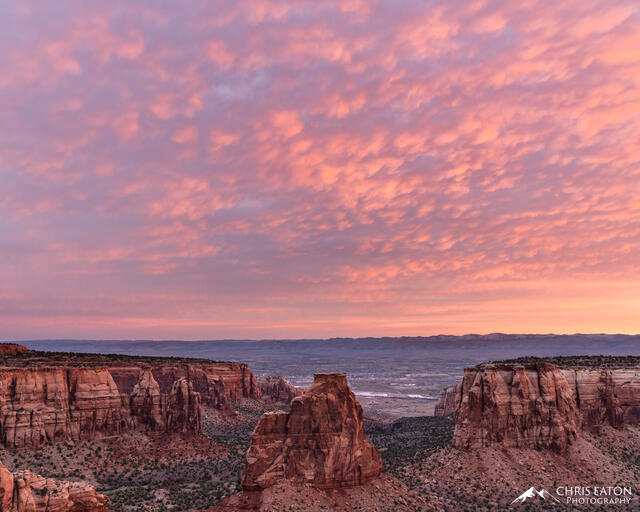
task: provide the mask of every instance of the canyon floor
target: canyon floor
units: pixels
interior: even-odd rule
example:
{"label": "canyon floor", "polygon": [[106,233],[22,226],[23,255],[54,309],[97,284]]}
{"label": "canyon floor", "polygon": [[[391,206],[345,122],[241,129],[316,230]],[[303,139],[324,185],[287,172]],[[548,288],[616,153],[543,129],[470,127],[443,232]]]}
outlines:
{"label": "canyon floor", "polygon": [[[402,482],[401,487],[384,477],[355,492],[320,493],[311,489],[301,490],[284,483],[271,489],[266,500],[273,510],[309,511],[334,510],[346,511],[439,510],[451,512],[505,510],[514,498],[529,487],[553,489],[560,485],[633,485],[636,489],[640,481],[640,429],[631,426],[620,430],[604,427],[599,433],[585,436],[573,445],[566,455],[530,450],[487,448],[475,451],[456,450],[450,443],[455,423],[448,417],[432,417],[402,418],[394,422],[366,421],[367,437],[380,449],[384,472]],[[1,450],[0,457],[11,470],[27,467],[43,475],[70,480],[85,480],[111,499],[110,508],[117,512],[148,512],[205,510],[238,491],[245,456],[252,432],[261,414],[270,408],[255,400],[245,399],[233,403],[238,416],[229,417],[207,408],[203,411],[203,437],[175,435],[171,437],[133,432],[118,437],[47,445],[39,450]],[[570,510],[567,506],[533,503],[521,505],[520,510]],[[633,504],[618,510],[640,510],[636,497]],[[600,510],[592,505],[583,510]]]}
{"label": "canyon floor", "polygon": [[[97,440],[86,440],[46,445],[37,450],[0,450],[0,458],[10,471],[26,468],[48,477],[85,481],[110,498],[110,508],[117,512],[147,512],[204,510],[240,490],[240,481],[246,453],[253,430],[263,412],[276,409],[256,400],[243,399],[232,403],[237,416],[225,415],[214,409],[203,406],[202,423],[202,436],[171,435],[133,432]],[[439,501],[421,491],[413,472],[406,470],[423,457],[439,453],[447,447],[453,432],[453,422],[450,418],[422,417],[401,419],[395,422],[366,421],[368,438],[380,449],[385,472],[400,478],[405,484],[399,490],[386,476],[359,491],[318,494],[309,488],[306,492],[290,491],[285,483],[269,491],[273,510],[300,510],[392,510],[396,508],[419,511],[439,509]],[[290,500],[286,508],[278,507]]]}
{"label": "canyon floor", "polygon": [[203,510],[239,490],[244,459],[253,429],[262,413],[271,409],[262,402],[250,399],[243,399],[232,404],[238,416],[228,416],[206,406],[202,408],[202,436],[175,434],[129,432],[113,437],[48,444],[37,450],[8,450],[0,448],[0,458],[11,472],[25,467],[44,476],[68,480],[83,480],[110,498],[109,508],[117,512],[148,512]]}

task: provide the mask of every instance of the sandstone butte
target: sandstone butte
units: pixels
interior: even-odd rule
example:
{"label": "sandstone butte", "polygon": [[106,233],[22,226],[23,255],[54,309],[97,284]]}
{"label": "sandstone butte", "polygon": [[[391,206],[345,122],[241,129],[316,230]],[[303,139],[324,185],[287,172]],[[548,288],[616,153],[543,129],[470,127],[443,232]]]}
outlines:
{"label": "sandstone butte", "polygon": [[107,511],[108,498],[96,492],[92,487],[85,483],[62,481],[46,478],[26,470],[20,471],[13,474],[7,470],[4,465],[0,462],[0,512],[102,512]]}
{"label": "sandstone butte", "polygon": [[313,385],[302,395],[292,400],[289,412],[270,412],[263,415],[254,431],[250,447],[247,454],[242,483],[243,491],[253,491],[265,489],[283,480],[296,484],[304,484],[323,489],[334,489],[361,485],[380,475],[382,465],[380,456],[376,448],[368,442],[364,429],[362,408],[349,388],[345,373],[315,374]]}
{"label": "sandstone butte", "polygon": [[583,366],[563,367],[543,361],[529,363],[489,363],[465,370],[459,393],[455,394],[456,400],[456,423],[453,440],[454,447],[466,449],[497,445],[507,448],[549,448],[563,453],[584,430],[596,431],[605,424],[619,429],[626,424],[640,424],[640,365],[592,367]]}
{"label": "sandstone butte", "polygon": [[241,398],[260,398],[261,394],[254,375],[246,364],[206,362],[176,362],[166,358],[161,359],[126,357],[111,359],[107,357],[74,355],[67,360],[56,359],[51,354],[34,352],[21,353],[18,357],[2,357],[0,369],[0,443],[7,448],[38,447],[45,443],[117,434],[129,430],[169,432],[196,434],[200,432],[200,404],[204,403],[232,415],[229,401]]}

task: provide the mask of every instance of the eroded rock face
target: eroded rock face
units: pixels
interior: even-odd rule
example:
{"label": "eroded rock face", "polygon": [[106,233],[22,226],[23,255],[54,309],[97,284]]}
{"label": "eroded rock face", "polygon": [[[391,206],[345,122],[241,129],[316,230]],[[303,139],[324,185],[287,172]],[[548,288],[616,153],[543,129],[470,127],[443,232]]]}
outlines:
{"label": "eroded rock face", "polygon": [[304,391],[292,385],[287,378],[280,376],[258,376],[257,381],[261,394],[263,400],[279,404],[289,404],[293,398],[302,395]]}
{"label": "eroded rock face", "polygon": [[200,394],[193,391],[193,385],[183,377],[174,382],[171,392],[168,399],[166,418],[166,430],[169,432],[180,432],[187,433],[200,431]]}
{"label": "eroded rock face", "polygon": [[224,383],[226,400],[235,400],[243,398],[252,398],[257,399],[261,398],[260,390],[257,384],[255,376],[246,364],[234,363],[220,363],[208,367],[204,370],[206,375],[219,380]]}
{"label": "eroded rock face", "polygon": [[42,477],[27,470],[20,471],[14,474],[10,473],[0,462],[0,511],[6,512],[102,512],[107,510],[108,497],[96,492],[92,487],[85,483],[61,481]]}
{"label": "eroded rock face", "polygon": [[[199,433],[200,429],[200,402],[231,415],[230,401],[242,398],[260,399],[261,394],[254,375],[245,363],[171,363],[153,364],[129,362],[126,358],[111,362],[107,367],[58,364],[47,366],[46,357],[27,350],[39,363],[32,367],[20,357],[15,367],[0,367],[0,444],[9,448],[38,447],[44,443],[116,434],[129,430]],[[11,346],[5,350],[16,351]]]}
{"label": "eroded rock face", "polygon": [[461,384],[458,385],[447,387],[442,390],[440,394],[439,399],[434,408],[434,416],[445,416],[454,415],[461,399]]}
{"label": "eroded rock face", "polygon": [[143,430],[148,430],[152,431],[162,429],[164,425],[164,417],[163,396],[151,370],[147,368],[142,371],[136,384],[135,384],[131,394],[130,403],[132,416],[137,419],[137,423],[141,426]]}
{"label": "eroded rock face", "polygon": [[[185,378],[192,383],[194,391],[199,393],[203,403],[221,410],[230,411],[229,402],[243,398],[250,398],[259,399],[261,395],[254,375],[246,364],[238,363],[228,363],[164,365],[152,368],[153,376],[160,388],[161,393],[166,394],[170,393],[174,382],[181,378]],[[114,378],[119,385],[119,376],[126,380],[126,375],[122,368],[113,368]]]}
{"label": "eroded rock face", "polygon": [[123,405],[119,391],[112,377],[107,368],[72,368],[66,371],[66,376],[69,388],[69,414],[71,433],[72,438],[91,437],[97,432],[118,433],[130,427],[130,413],[128,404]]}
{"label": "eroded rock face", "polygon": [[625,423],[634,424],[640,423],[640,368],[601,369],[595,368],[562,368],[546,363],[527,366],[512,364],[489,364],[465,371],[462,384],[461,397],[456,410],[456,425],[453,440],[454,445],[459,448],[473,448],[494,445],[523,448],[549,448],[562,452],[576,439],[582,429],[595,429],[604,424],[619,427]]}
{"label": "eroded rock face", "polygon": [[183,377],[177,379],[168,393],[163,393],[150,368],[127,368],[128,379],[135,375],[135,382],[129,392],[120,391],[108,368],[60,368],[28,368],[0,370],[0,443],[9,448],[38,447],[45,443],[72,439],[91,438],[103,435],[113,435],[129,430],[179,432],[196,434],[200,432],[200,395],[194,389],[193,384]]}
{"label": "eroded rock face", "polygon": [[617,428],[625,424],[640,424],[640,367],[635,368],[605,369],[590,368],[562,369],[561,373],[567,381],[572,389],[581,414],[581,427],[592,430],[607,424]]}
{"label": "eroded rock face", "polygon": [[13,501],[14,481],[12,473],[0,462],[0,512],[11,511]]}
{"label": "eroded rock face", "polygon": [[328,489],[360,485],[378,476],[381,471],[381,458],[376,448],[367,441],[363,424],[363,411],[347,384],[346,375],[342,373],[315,374],[313,385],[302,395],[292,400],[290,412],[274,412],[263,415],[255,430],[247,456],[242,484],[244,490],[257,490],[269,487],[283,479],[299,484],[309,484],[315,487]]}
{"label": "eroded rock face", "polygon": [[24,370],[0,370],[0,418],[1,428],[0,432],[2,445],[11,447],[38,446],[48,439],[55,440],[63,439],[70,431],[69,402],[69,390],[65,372],[58,369],[42,369]]}
{"label": "eroded rock face", "polygon": [[82,435],[91,436],[97,432],[118,432],[127,427],[130,420],[127,408],[123,407],[120,394],[108,371],[102,368],[77,369],[53,368],[17,369],[0,370],[0,439],[3,445],[9,447],[19,447],[38,446],[47,441],[57,441],[70,438],[78,438]]}

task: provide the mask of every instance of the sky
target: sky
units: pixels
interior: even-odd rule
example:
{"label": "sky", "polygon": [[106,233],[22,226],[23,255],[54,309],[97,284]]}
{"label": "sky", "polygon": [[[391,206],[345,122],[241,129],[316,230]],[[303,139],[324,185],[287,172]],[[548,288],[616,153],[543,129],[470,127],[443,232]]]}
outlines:
{"label": "sky", "polygon": [[59,338],[125,338],[184,339],[418,335],[505,332],[640,332],[640,4],[635,0],[446,0],[306,0],[55,2],[0,2],[0,339]]}

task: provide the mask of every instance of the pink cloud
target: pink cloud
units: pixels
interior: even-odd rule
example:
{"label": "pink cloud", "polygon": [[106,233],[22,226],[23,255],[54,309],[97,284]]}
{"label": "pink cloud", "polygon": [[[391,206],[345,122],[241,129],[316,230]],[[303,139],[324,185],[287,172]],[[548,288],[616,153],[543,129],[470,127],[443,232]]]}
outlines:
{"label": "pink cloud", "polygon": [[351,335],[486,331],[639,331],[637,302],[630,291],[640,287],[640,113],[640,11],[634,1],[428,2],[327,2],[262,0],[240,3],[226,1],[185,6],[140,2],[114,6],[73,2],[43,6],[26,2],[0,7],[0,93],[3,121],[0,131],[0,331],[16,336],[156,336],[170,332],[174,337]]}

